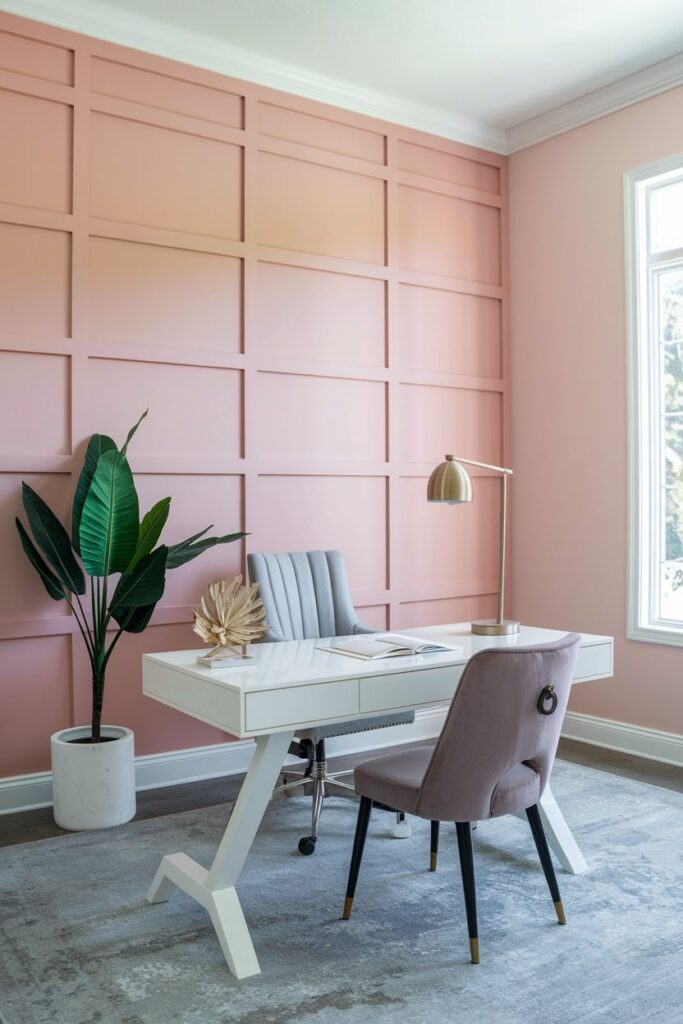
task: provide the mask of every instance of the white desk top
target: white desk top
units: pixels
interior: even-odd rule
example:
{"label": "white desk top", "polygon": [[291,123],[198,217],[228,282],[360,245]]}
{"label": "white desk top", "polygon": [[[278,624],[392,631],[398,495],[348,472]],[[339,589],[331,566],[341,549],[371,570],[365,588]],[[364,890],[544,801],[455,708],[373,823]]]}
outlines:
{"label": "white desk top", "polygon": [[[206,653],[206,649],[143,655],[143,692],[148,696],[241,737],[329,721],[340,721],[452,699],[464,666],[471,656],[482,649],[525,646],[555,641],[566,634],[562,631],[523,626],[516,636],[490,637],[472,635],[469,622],[409,630],[410,635],[460,646],[461,650],[395,657],[368,661],[321,649],[327,640],[306,640],[256,644],[250,648],[255,661],[246,666],[211,669],[197,664],[197,656]],[[607,636],[583,634],[573,682],[577,683],[612,675],[613,639]]]}
{"label": "white desk top", "polygon": [[[144,659],[239,693],[347,679],[424,669],[430,667],[454,665],[463,666],[477,651],[498,647],[517,647],[552,642],[566,635],[565,631],[522,626],[518,635],[498,637],[473,635],[468,622],[417,628],[403,631],[407,635],[460,646],[463,650],[394,657],[367,661],[331,651],[327,653],[319,648],[328,642],[324,640],[303,640],[252,644],[249,653],[256,660],[243,668],[233,666],[221,669],[205,668],[197,663],[197,656],[206,653],[207,648],[145,655]],[[612,637],[581,633],[581,648],[599,645],[612,645]]]}

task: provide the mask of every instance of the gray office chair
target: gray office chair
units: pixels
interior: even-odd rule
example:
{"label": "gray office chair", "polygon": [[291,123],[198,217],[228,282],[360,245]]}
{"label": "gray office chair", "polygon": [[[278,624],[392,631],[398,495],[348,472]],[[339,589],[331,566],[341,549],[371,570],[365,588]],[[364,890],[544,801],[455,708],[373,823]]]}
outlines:
{"label": "gray office chair", "polygon": [[[247,560],[250,580],[259,584],[259,595],[265,607],[269,626],[263,640],[274,642],[298,639],[323,638],[363,634],[375,632],[361,624],[352,603],[343,557],[338,550],[271,554],[249,553]],[[288,792],[310,779],[313,785],[311,834],[300,839],[298,847],[303,856],[315,852],[322,803],[326,793],[326,786],[331,783],[353,792],[353,787],[340,781],[340,776],[353,774],[352,770],[330,773],[327,769],[325,742],[326,738],[414,722],[414,712],[409,711],[358,719],[351,722],[322,725],[299,731],[289,752],[307,760],[306,769],[295,780],[277,788],[275,792]]]}
{"label": "gray office chair", "polygon": [[558,641],[545,645],[484,650],[471,657],[464,671],[437,744],[386,754],[361,764],[355,769],[355,789],[361,799],[344,907],[343,918],[348,921],[352,907],[372,806],[399,809],[431,821],[431,871],[436,869],[440,821],[455,821],[472,961],[479,964],[479,946],[471,823],[525,810],[560,925],[567,922],[540,815],[538,804],[551,774],[580,643],[578,634],[569,634]]}

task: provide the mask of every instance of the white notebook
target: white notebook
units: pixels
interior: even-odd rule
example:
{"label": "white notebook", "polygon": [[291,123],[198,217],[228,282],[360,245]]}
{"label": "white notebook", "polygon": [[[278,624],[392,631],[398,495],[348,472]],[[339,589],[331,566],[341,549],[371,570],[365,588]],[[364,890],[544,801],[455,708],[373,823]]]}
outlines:
{"label": "white notebook", "polygon": [[433,642],[420,638],[397,634],[381,634],[329,640],[321,649],[366,660],[373,660],[386,658],[443,652],[463,652],[460,646]]}

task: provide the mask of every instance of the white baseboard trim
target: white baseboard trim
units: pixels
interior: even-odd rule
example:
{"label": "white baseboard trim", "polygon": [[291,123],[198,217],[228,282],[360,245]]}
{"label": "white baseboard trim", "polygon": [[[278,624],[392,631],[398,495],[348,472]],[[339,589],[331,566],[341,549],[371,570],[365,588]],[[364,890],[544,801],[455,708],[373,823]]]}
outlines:
{"label": "white baseboard trim", "polygon": [[561,736],[611,750],[645,758],[672,765],[683,766],[683,736],[658,730],[628,724],[575,712],[567,712]]}
{"label": "white baseboard trim", "polygon": [[0,815],[32,810],[51,805],[52,801],[51,772],[43,772],[20,776],[13,776],[0,779]]}
{"label": "white baseboard trim", "polygon": [[[136,757],[136,789],[140,791],[244,773],[248,769],[255,747],[253,740],[238,740],[227,743]],[[563,737],[608,749],[683,767],[683,736],[573,712],[567,712],[562,733]],[[441,705],[417,711],[414,725],[404,725],[332,738],[327,743],[329,756],[364,752],[399,744],[434,738],[438,735],[445,717],[445,706]],[[52,785],[50,772],[0,779],[0,815],[50,806],[52,802]],[[291,756],[286,763],[302,763]]]}
{"label": "white baseboard trim", "polygon": [[[253,740],[238,740],[230,742],[196,748],[136,757],[136,789],[140,791],[243,773],[248,769],[255,747]],[[361,752],[437,736],[443,723],[445,712],[444,705],[417,711],[414,725],[404,725],[332,738],[326,743],[329,756]],[[50,771],[0,779],[0,815],[46,807],[52,805],[52,781]],[[285,763],[301,764],[301,760],[290,756]]]}

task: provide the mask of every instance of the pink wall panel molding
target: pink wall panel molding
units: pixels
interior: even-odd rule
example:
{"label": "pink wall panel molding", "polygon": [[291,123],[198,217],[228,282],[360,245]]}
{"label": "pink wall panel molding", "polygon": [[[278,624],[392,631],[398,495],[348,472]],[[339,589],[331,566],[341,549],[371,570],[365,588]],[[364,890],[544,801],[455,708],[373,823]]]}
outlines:
{"label": "pink wall panel molding", "polygon": [[[24,477],[57,508],[67,506],[86,438],[95,430],[119,436],[146,406],[151,409],[131,460],[146,502],[171,493],[180,534],[213,522],[217,529],[248,529],[251,550],[341,547],[346,553],[355,600],[372,625],[393,627],[491,614],[495,605],[496,489],[479,479],[475,516],[456,509],[442,516],[422,500],[431,466],[453,447],[470,458],[507,462],[507,160],[497,155],[0,13],[0,557],[5,570],[0,602],[0,706],[10,711],[9,728],[3,729],[0,776],[46,769],[49,732],[83,720],[89,675],[67,610],[49,601],[20,553],[12,525]],[[213,577],[242,570],[246,551],[236,546],[204,556],[167,591],[147,633],[122,643],[112,671],[104,717],[135,728],[140,755],[219,741],[221,735],[168,709],[149,706],[140,695],[140,653],[195,644],[188,624],[199,593]]]}

